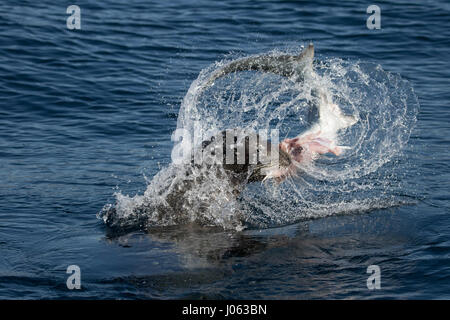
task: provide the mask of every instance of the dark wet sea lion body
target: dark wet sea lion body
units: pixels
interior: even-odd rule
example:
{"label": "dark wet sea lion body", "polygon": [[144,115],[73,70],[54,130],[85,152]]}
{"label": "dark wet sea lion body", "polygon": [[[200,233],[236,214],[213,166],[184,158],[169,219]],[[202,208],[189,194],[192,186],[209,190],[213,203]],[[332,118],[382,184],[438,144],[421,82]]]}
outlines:
{"label": "dark wet sea lion body", "polygon": [[[148,224],[149,215],[153,216],[153,220],[159,221],[161,225],[168,224],[185,224],[192,223],[192,213],[188,210],[195,210],[196,223],[207,225],[214,223],[201,213],[208,210],[208,206],[214,201],[214,194],[211,194],[209,200],[196,199],[195,209],[191,208],[188,193],[195,192],[204,183],[221,183],[226,190],[222,189],[221,192],[227,192],[233,198],[239,195],[248,183],[264,181],[265,176],[263,169],[272,163],[261,162],[260,154],[264,151],[270,160],[273,148],[279,148],[278,165],[284,169],[291,165],[290,157],[284,151],[280,150],[278,145],[275,146],[256,135],[257,146],[256,151],[256,162],[251,160],[250,137],[237,130],[235,135],[228,135],[223,131],[202,142],[195,152],[201,153],[205,156],[216,158],[209,162],[195,163],[193,159],[180,167],[176,177],[174,176],[170,186],[170,192],[163,195],[164,189],[160,195],[164,197],[165,202],[156,204],[152,202],[145,202],[133,208],[133,213],[122,218],[114,207],[106,209],[102,214],[102,218],[108,226],[112,227],[145,229]],[[232,152],[234,159],[233,163],[226,163],[226,152],[222,152],[221,159],[217,159],[218,154],[214,153],[212,145],[221,140],[223,150],[234,144]],[[244,163],[237,164],[241,150],[245,150]],[[240,143],[244,144],[244,148],[236,147]]]}

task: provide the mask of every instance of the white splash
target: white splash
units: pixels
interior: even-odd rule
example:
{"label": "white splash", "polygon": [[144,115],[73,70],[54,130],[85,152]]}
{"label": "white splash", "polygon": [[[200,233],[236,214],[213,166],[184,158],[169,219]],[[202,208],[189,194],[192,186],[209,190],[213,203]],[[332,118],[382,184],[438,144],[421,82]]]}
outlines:
{"label": "white splash", "polygon": [[[232,196],[228,186],[214,174],[200,173],[206,177],[197,187],[184,194],[183,207],[189,214],[189,222],[200,221],[230,229],[241,229],[248,225],[262,227],[292,223],[299,220],[362,211],[399,205],[406,201],[397,194],[406,193],[401,182],[402,165],[397,160],[403,157],[402,151],[408,140],[416,119],[419,105],[411,85],[398,75],[384,71],[380,65],[334,59],[325,59],[316,64],[314,73],[303,82],[297,82],[272,74],[253,72],[234,73],[217,80],[213,86],[205,90],[203,84],[217,70],[230,61],[224,60],[206,68],[191,85],[180,107],[177,127],[190,131],[192,136],[202,130],[216,132],[234,127],[256,130],[263,129],[279,129],[281,138],[295,135],[300,139],[309,139],[336,152],[321,155],[300,168],[298,176],[280,184],[264,183],[255,183],[248,185],[237,199]],[[177,223],[176,213],[170,210],[164,211],[167,198],[178,180],[187,178],[184,168],[171,164],[154,177],[143,196],[128,197],[118,194],[116,208],[118,217],[122,219],[132,216],[134,208],[148,202],[160,209],[147,212],[147,225],[168,225]],[[319,120],[310,120],[315,111],[311,108],[311,102],[320,97]],[[272,52],[275,56],[284,52]],[[298,52],[300,47],[292,50]]]}

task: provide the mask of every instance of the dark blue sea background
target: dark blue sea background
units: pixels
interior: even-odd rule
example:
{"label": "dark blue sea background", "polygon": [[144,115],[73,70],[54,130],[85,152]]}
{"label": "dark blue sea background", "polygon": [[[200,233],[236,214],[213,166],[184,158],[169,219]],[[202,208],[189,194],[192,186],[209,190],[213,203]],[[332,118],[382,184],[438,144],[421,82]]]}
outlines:
{"label": "dark blue sea background", "polygon": [[[0,299],[343,299],[450,299],[450,90],[450,2],[443,0],[417,1],[342,1],[331,4],[326,1],[138,1],[27,1],[3,1],[0,5]],[[114,202],[114,192],[132,195],[144,193],[148,180],[171,161],[171,135],[177,126],[178,111],[183,98],[200,71],[230,54],[249,55],[309,42],[313,40],[318,56],[372,62],[393,73],[398,73],[414,87],[421,106],[406,151],[409,168],[402,181],[415,193],[409,205],[352,213],[302,221],[276,228],[245,230],[241,232],[178,226],[164,228],[153,232],[136,231],[112,235],[97,214],[105,204]],[[381,7],[381,30],[370,30],[366,27],[367,7],[372,4]],[[81,30],[68,30],[66,8],[74,3],[81,8]],[[68,265],[78,265],[81,270],[81,290],[69,290],[66,285]],[[368,265],[378,265],[381,270],[381,289],[369,290],[366,282]]]}

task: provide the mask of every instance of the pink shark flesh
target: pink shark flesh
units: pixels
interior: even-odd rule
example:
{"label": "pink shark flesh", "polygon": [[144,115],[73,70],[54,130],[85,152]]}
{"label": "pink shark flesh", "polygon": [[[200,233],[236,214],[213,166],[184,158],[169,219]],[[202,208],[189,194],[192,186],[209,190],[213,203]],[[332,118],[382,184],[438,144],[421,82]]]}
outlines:
{"label": "pink shark flesh", "polygon": [[336,146],[335,142],[319,135],[322,133],[319,130],[318,132],[305,135],[306,136],[301,136],[290,139],[288,138],[282,141],[279,145],[280,149],[287,153],[291,157],[292,163],[288,168],[278,168],[271,170],[267,176],[267,178],[273,178],[279,183],[289,176],[296,173],[299,165],[309,163],[316,159],[320,154],[332,153],[338,157],[342,152],[342,149],[338,146]]}

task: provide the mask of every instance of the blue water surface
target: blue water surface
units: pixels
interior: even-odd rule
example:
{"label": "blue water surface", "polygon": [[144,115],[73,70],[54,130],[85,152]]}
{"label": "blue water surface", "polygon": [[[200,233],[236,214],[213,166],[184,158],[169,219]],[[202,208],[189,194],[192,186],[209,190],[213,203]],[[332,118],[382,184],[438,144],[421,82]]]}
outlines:
{"label": "blue water surface", "polygon": [[[416,1],[344,1],[331,4],[326,1],[184,1],[180,0],[78,1],[65,2],[20,0],[0,3],[0,299],[136,299],[207,298],[242,299],[372,299],[450,299],[450,151],[450,3],[444,0]],[[139,231],[112,236],[96,215],[104,204],[114,202],[113,193],[118,189],[124,194],[142,194],[146,187],[145,176],[150,178],[170,162],[171,134],[176,128],[178,109],[191,83],[201,70],[231,53],[248,55],[314,41],[318,55],[373,62],[411,82],[419,99],[420,111],[408,147],[408,162],[412,165],[404,180],[416,193],[412,205],[305,221],[278,228],[234,232],[196,227],[171,227],[148,233]],[[366,27],[367,7],[376,3],[381,9],[381,30],[370,30]],[[68,30],[66,9],[71,3],[81,7],[81,30]],[[68,265],[78,265],[81,270],[81,290],[69,290],[66,285]],[[374,264],[381,268],[381,290],[367,289],[367,267]]]}

